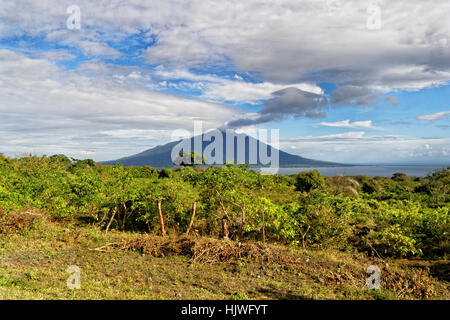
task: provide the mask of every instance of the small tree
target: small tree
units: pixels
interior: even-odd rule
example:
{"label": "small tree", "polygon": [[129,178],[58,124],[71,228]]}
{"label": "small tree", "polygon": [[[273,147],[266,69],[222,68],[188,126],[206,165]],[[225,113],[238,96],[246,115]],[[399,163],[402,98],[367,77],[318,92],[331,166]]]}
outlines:
{"label": "small tree", "polygon": [[394,173],[392,177],[392,180],[399,182],[405,181],[409,180],[409,177],[404,173]]}
{"label": "small tree", "polygon": [[[182,180],[175,176],[171,178],[160,178],[153,181],[148,198],[156,204],[161,233],[164,237],[166,234],[166,219],[163,214],[163,202],[166,208],[169,208],[172,215],[168,217],[171,220],[187,220],[187,216],[183,215],[192,208],[192,212],[188,228],[191,228],[195,217],[196,203],[198,195],[194,188],[189,183]],[[147,221],[151,217],[146,217]]]}
{"label": "small tree", "polygon": [[319,171],[315,170],[311,171],[305,172],[302,172],[296,175],[295,182],[296,190],[302,192],[309,192],[314,189],[323,189],[325,185],[325,181]]}
{"label": "small tree", "polygon": [[187,166],[195,166],[201,164],[206,164],[206,158],[202,155],[200,155],[194,151],[185,151],[179,153],[179,157],[175,160],[175,164],[186,167]]}
{"label": "small tree", "polygon": [[201,188],[202,199],[210,213],[210,218],[215,218],[210,222],[214,223],[218,221],[221,225],[223,239],[228,239],[228,233],[233,230],[240,220],[241,229],[245,222],[245,212],[249,199],[253,193],[256,185],[252,181],[251,177],[257,174],[242,167],[237,167],[231,164],[226,167],[218,167],[210,168],[201,174],[199,184]]}
{"label": "small tree", "polygon": [[48,158],[50,162],[61,164],[63,166],[68,167],[72,164],[72,160],[69,159],[69,158],[62,154],[56,154],[58,155],[53,155]]}
{"label": "small tree", "polygon": [[115,218],[119,224],[119,228],[124,230],[129,211],[130,207],[126,203],[134,200],[137,190],[132,183],[133,179],[127,170],[121,165],[112,166],[112,172],[108,175],[108,179],[105,190],[106,196],[105,207],[108,207],[110,212],[110,218],[105,230],[108,231]]}

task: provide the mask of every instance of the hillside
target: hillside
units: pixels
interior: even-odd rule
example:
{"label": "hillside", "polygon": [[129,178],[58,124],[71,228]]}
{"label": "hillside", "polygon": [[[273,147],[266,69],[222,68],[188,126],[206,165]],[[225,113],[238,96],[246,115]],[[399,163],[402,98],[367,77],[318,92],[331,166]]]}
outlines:
{"label": "hillside", "polygon": [[[180,140],[147,150],[137,154],[115,160],[102,162],[102,164],[111,165],[120,163],[126,166],[142,166],[147,165],[157,168],[161,168],[165,167],[169,168],[175,166],[171,159],[171,152],[174,147],[182,141]],[[346,166],[338,163],[310,159],[288,153],[274,148],[250,136],[243,134],[238,134],[235,140],[242,139],[245,141],[245,163],[250,163],[250,154],[249,156],[250,145],[256,143],[258,155],[260,147],[267,148],[267,154],[270,155],[274,152],[279,151],[279,167],[307,167],[340,166]],[[234,163],[238,163],[238,155],[236,143],[234,145],[234,157],[228,154],[226,149],[227,139],[226,133],[222,131],[223,149],[224,160],[231,161]],[[204,135],[202,135],[203,147],[203,151],[211,142],[203,140]],[[262,166],[258,156],[258,163],[251,165],[257,167]],[[194,150],[194,136],[190,142],[192,150]]]}

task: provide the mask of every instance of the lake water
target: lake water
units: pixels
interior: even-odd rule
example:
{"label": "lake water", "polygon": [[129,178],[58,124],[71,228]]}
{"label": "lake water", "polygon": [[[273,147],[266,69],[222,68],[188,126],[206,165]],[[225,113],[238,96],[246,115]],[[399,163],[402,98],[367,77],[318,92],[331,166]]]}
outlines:
{"label": "lake water", "polygon": [[440,166],[422,165],[372,165],[368,166],[334,167],[304,168],[280,168],[278,172],[280,174],[289,175],[304,171],[318,170],[323,176],[335,176],[339,175],[352,176],[362,175],[367,176],[377,176],[390,177],[395,173],[400,172],[413,177],[426,177],[430,172],[448,167],[444,165]]}

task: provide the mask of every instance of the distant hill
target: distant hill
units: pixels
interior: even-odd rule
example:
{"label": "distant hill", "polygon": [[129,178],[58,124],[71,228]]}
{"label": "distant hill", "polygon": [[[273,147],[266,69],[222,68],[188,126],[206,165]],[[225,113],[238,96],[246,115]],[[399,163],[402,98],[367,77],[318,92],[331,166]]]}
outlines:
{"label": "distant hill", "polygon": [[[102,164],[111,165],[122,163],[125,166],[151,166],[157,168],[167,167],[168,168],[176,166],[171,159],[172,149],[183,141],[181,140],[158,146],[135,155],[130,156],[115,160],[102,162]],[[268,156],[272,156],[272,151],[276,151],[276,149],[248,135],[242,134],[235,134],[234,153],[234,159],[231,159],[231,154],[228,154],[226,149],[227,139],[227,134],[221,130],[223,142],[223,158],[227,160],[236,163],[241,162],[250,163],[250,145],[256,145],[257,154],[259,154],[259,147],[266,147]],[[338,163],[321,161],[305,158],[279,150],[279,167],[313,167],[336,166],[346,166]],[[245,161],[238,161],[237,140],[245,141]],[[203,141],[202,146],[204,151],[207,146],[216,140],[209,141],[205,141],[204,135],[195,137]],[[191,150],[194,150],[194,137],[183,140],[188,145],[190,140]],[[258,167],[262,166],[258,156],[257,163],[250,166],[254,167]]]}

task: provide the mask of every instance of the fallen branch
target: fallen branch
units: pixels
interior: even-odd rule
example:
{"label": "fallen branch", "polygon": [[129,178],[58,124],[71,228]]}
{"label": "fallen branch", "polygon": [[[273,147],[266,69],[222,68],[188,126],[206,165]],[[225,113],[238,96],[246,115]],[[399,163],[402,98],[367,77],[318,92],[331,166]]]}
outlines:
{"label": "fallen branch", "polygon": [[103,249],[110,249],[119,247],[120,243],[109,243],[105,245],[97,248],[88,248],[88,250],[92,251],[107,252],[109,251]]}

